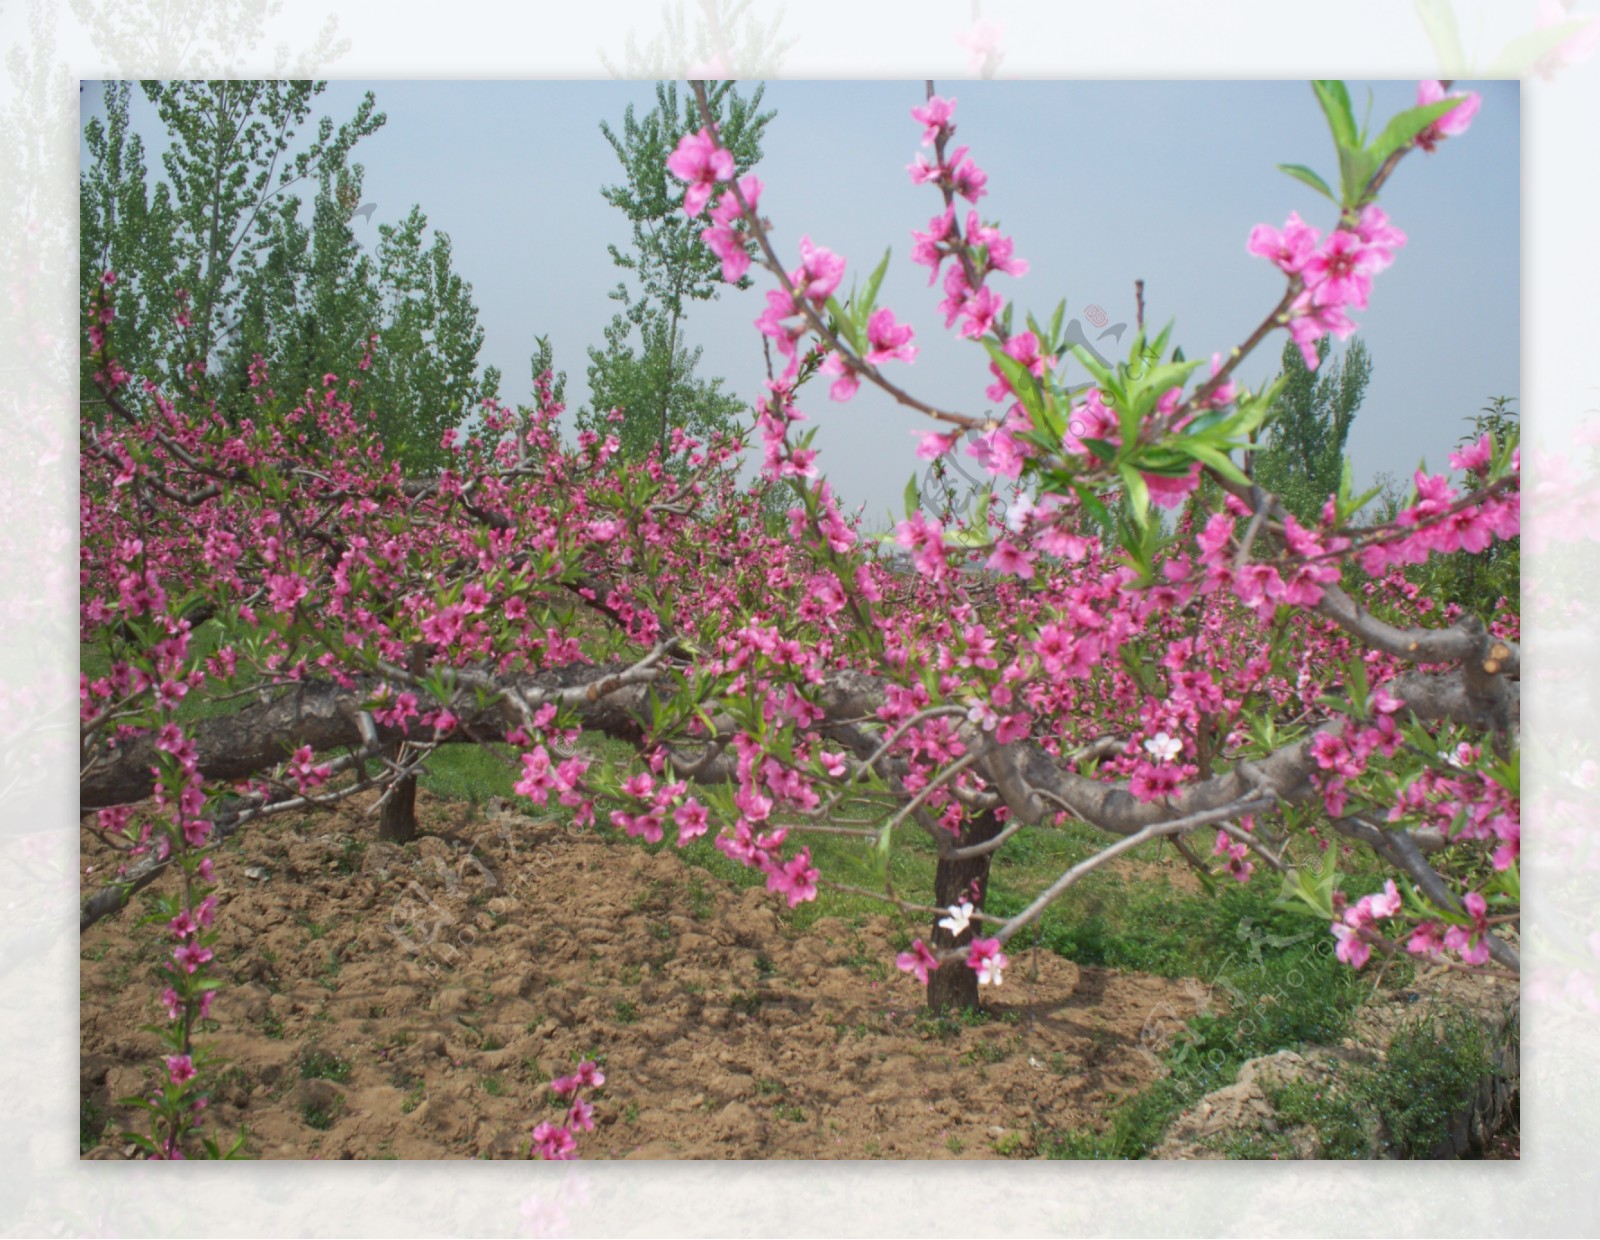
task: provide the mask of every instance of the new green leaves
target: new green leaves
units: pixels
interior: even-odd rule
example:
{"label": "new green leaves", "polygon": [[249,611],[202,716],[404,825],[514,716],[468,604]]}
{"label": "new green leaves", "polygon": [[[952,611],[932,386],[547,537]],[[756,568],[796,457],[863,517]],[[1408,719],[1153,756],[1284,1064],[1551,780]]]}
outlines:
{"label": "new green leaves", "polygon": [[1393,117],[1374,141],[1369,144],[1364,126],[1357,125],[1348,91],[1341,81],[1318,80],[1311,85],[1326,118],[1334,140],[1340,172],[1340,191],[1337,195],[1318,173],[1301,164],[1279,164],[1280,169],[1340,205],[1346,211],[1358,211],[1376,198],[1372,183],[1387,159],[1411,145],[1433,122],[1460,104],[1460,99],[1450,98],[1408,109]]}

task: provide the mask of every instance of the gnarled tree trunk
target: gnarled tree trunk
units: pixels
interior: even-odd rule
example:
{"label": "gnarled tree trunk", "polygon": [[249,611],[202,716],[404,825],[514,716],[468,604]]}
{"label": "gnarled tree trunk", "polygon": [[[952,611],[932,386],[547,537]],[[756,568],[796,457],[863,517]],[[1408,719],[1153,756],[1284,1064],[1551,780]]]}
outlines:
{"label": "gnarled tree trunk", "polygon": [[[379,828],[379,839],[388,842],[402,844],[414,839],[417,833],[417,824],[415,810],[417,780],[415,775],[409,775],[396,782],[381,810]],[[387,754],[390,760],[398,763],[403,745],[397,744]]]}
{"label": "gnarled tree trunk", "polygon": [[[939,859],[935,879],[935,903],[944,908],[971,900],[976,911],[982,911],[993,853],[965,859]],[[950,961],[929,974],[927,990],[929,1010],[935,1012],[956,1009],[976,1010],[979,1006],[977,973],[962,962]],[[968,821],[957,846],[966,847],[988,842],[1001,832],[1002,824],[993,811],[987,811]],[[958,936],[938,925],[936,920],[931,939],[932,950],[938,952],[955,947],[964,947],[978,934],[975,922]]]}

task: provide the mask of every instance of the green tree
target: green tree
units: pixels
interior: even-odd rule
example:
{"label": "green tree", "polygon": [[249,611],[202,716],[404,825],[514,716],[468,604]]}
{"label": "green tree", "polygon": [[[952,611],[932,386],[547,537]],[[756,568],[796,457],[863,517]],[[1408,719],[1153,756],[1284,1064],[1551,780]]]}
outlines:
{"label": "green tree", "polygon": [[[626,415],[617,432],[625,455],[638,458],[659,444],[665,458],[674,425],[701,439],[714,432],[731,430],[742,403],[723,390],[721,379],[701,380],[694,373],[702,351],[685,344],[684,329],[689,305],[717,297],[723,285],[719,261],[699,240],[706,221],[687,217],[682,210],[684,186],[666,171],[665,161],[684,135],[703,127],[692,96],[679,97],[675,83],[657,83],[657,106],[641,120],[628,107],[620,135],[603,121],[600,127],[623,167],[627,182],[601,189],[603,198],[628,216],[633,240],[628,253],[609,246],[613,262],[632,277],[634,288],[621,281],[611,296],[625,307],[605,331],[606,347],[589,349],[591,404],[577,415],[578,426],[602,433],[612,429],[606,417],[616,407]],[[743,176],[760,158],[760,136],[775,113],[760,113],[761,87],[746,101],[729,81],[715,85],[707,92],[721,141],[734,155],[736,176]]]}
{"label": "green tree", "polygon": [[426,216],[415,206],[402,224],[379,228],[377,285],[382,299],[381,341],[361,403],[377,410],[380,434],[407,462],[429,467],[442,464],[445,455],[440,443],[444,428],[462,425],[484,401],[498,396],[501,373],[492,366],[479,373],[478,356],[485,338],[472,297],[472,286],[453,271],[450,236],[437,230],[425,245]]}
{"label": "green tree", "polygon": [[[257,354],[266,359],[275,389],[290,394],[321,388],[325,373],[362,382],[344,391],[360,411],[375,410],[378,430],[410,469],[430,469],[442,463],[441,432],[464,421],[483,400],[498,395],[499,373],[476,367],[483,337],[470,285],[453,271],[450,237],[440,232],[426,238],[427,218],[415,206],[401,225],[380,225],[375,256],[362,249],[351,222],[362,195],[363,167],[349,158],[356,144],[385,123],[370,92],[344,126],[322,117],[309,144],[295,141],[325,83],[289,82],[143,83],[172,146],[162,159],[167,179],[150,186],[141,139],[130,124],[131,89],[124,83],[106,86],[107,123],[91,120],[84,130],[91,161],[81,178],[81,290],[84,297],[108,267],[133,287],[133,302],[113,326],[112,350],[129,370],[167,385],[189,383],[188,363],[206,361],[210,389],[223,411],[241,417],[252,407],[249,367]],[[308,213],[291,189],[303,181],[317,188]],[[358,370],[377,335],[370,373]]]}
{"label": "green tree", "polygon": [[1294,342],[1285,343],[1282,358],[1283,388],[1275,403],[1267,441],[1254,454],[1253,480],[1272,493],[1302,522],[1316,522],[1329,495],[1338,489],[1349,432],[1371,376],[1371,358],[1362,340],[1351,342],[1338,366],[1329,365],[1329,340],[1325,336],[1317,342],[1318,368],[1310,370]]}
{"label": "green tree", "polygon": [[150,189],[141,139],[130,130],[131,88],[120,82],[106,85],[107,124],[92,119],[84,130],[92,164],[80,177],[81,292],[108,267],[131,282],[133,301],[112,340],[131,372],[169,383],[186,381],[188,364],[203,361],[211,371],[240,325],[245,294],[273,276],[262,269],[278,243],[283,220],[300,209],[289,189],[332,163],[343,161],[354,144],[385,123],[369,92],[352,119],[338,128],[325,116],[308,145],[295,141],[325,83],[298,81],[144,81],[141,88],[171,144],[161,159],[166,178]]}

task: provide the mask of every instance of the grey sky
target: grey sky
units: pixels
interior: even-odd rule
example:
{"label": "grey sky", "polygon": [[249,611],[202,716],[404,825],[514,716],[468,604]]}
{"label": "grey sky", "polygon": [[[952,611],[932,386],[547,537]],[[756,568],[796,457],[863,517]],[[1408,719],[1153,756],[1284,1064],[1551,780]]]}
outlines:
{"label": "grey sky", "polygon": [[[994,276],[996,290],[1043,319],[1064,296],[1071,316],[1097,303],[1114,323],[1134,320],[1133,279],[1143,277],[1150,324],[1176,319],[1175,339],[1191,357],[1229,349],[1250,331],[1281,294],[1282,276],[1243,248],[1254,223],[1280,225],[1291,209],[1326,231],[1333,205],[1275,169],[1278,162],[1307,163],[1334,180],[1331,139],[1305,82],[961,82],[935,85],[957,99],[957,138],[990,177],[980,214],[999,223],[1032,267],[1022,280]],[[628,242],[626,222],[598,193],[622,174],[598,122],[619,126],[628,102],[642,113],[655,103],[651,82],[332,82],[318,104],[341,121],[370,88],[389,123],[356,148],[374,218],[353,228],[370,245],[380,223],[400,221],[414,202],[452,239],[456,270],[472,284],[487,338],[481,360],[504,371],[503,398],[525,401],[533,337],[548,333],[574,409],[586,400],[586,354],[617,307],[606,296],[619,278],[605,247]],[[1359,480],[1385,469],[1405,478],[1423,456],[1438,469],[1470,416],[1493,394],[1519,395],[1519,84],[1470,82],[1485,100],[1469,134],[1405,160],[1381,202],[1411,240],[1376,281],[1370,310],[1355,314],[1374,359],[1374,376],[1349,444]],[[933,403],[969,413],[985,412],[986,355],[944,331],[926,269],[909,262],[910,229],[924,229],[940,204],[933,188],[913,186],[904,168],[919,150],[920,129],[907,112],[923,100],[922,82],[770,82],[763,105],[776,111],[758,170],[779,253],[793,266],[802,234],[848,258],[845,290],[891,247],[895,255],[878,301],[915,326],[921,354],[913,367],[890,366],[903,386]],[[819,429],[820,464],[849,508],[863,503],[874,525],[898,506],[906,479],[925,465],[914,458],[915,435],[934,425],[865,388],[851,403],[835,404],[820,381],[804,390],[801,407]],[[761,339],[752,326],[771,278],[758,270],[754,289],[693,308],[687,333],[704,351],[700,374],[721,376],[746,400],[759,395],[764,374]],[[1350,83],[1359,116],[1371,89],[1375,124],[1414,101],[1415,82]],[[1275,374],[1284,336],[1271,336],[1242,372],[1251,385]]]}

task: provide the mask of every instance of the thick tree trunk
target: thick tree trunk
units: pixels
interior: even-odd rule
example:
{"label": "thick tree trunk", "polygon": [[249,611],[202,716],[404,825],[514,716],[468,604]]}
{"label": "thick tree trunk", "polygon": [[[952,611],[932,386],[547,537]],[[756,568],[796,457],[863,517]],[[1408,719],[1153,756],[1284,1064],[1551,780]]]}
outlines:
{"label": "thick tree trunk", "polygon": [[[401,844],[414,840],[417,833],[415,810],[417,779],[412,775],[399,780],[382,807],[379,828],[379,840]],[[389,760],[399,762],[401,745],[396,745],[388,753]]]}
{"label": "thick tree trunk", "polygon": [[[961,860],[939,859],[935,880],[935,903],[944,909],[971,900],[976,911],[982,911],[993,853]],[[960,961],[950,961],[931,973],[927,989],[929,1010],[935,1012],[956,1009],[976,1010],[979,1006],[977,973]],[[967,822],[958,846],[965,847],[987,842],[999,834],[1003,825],[991,810]],[[931,940],[932,949],[937,952],[956,947],[965,947],[977,934],[977,923],[973,923],[959,936],[938,925],[936,917]]]}

